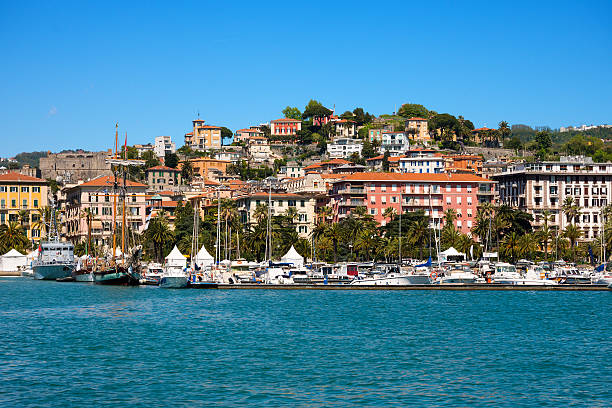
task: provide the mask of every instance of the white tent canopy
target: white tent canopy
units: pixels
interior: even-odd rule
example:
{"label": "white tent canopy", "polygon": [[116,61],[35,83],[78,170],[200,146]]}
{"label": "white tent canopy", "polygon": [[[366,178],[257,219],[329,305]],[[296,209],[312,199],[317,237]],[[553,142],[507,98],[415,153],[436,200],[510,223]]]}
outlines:
{"label": "white tent canopy", "polygon": [[293,245],[292,245],[288,252],[281,258],[281,262],[284,263],[290,263],[294,265],[296,267],[303,267],[304,265],[304,259],[295,249]]}
{"label": "white tent canopy", "polygon": [[466,256],[464,253],[461,253],[454,248],[455,247],[451,247],[446,250],[440,253],[440,262],[459,261],[461,261],[465,260]]}
{"label": "white tent canopy", "polygon": [[196,255],[194,259],[194,261],[198,266],[199,267],[204,267],[213,265],[214,261],[214,258],[209,253],[206,249],[204,244]]}
{"label": "white tent canopy", "polygon": [[26,266],[28,262],[26,255],[22,254],[18,251],[12,248],[10,251],[0,257],[0,271],[7,272],[13,272],[18,271],[18,268]]}
{"label": "white tent canopy", "polygon": [[168,255],[165,259],[166,261],[166,265],[171,266],[175,266],[183,268],[187,267],[186,266],[186,259],[184,255],[180,252],[176,245],[175,245],[171,252]]}

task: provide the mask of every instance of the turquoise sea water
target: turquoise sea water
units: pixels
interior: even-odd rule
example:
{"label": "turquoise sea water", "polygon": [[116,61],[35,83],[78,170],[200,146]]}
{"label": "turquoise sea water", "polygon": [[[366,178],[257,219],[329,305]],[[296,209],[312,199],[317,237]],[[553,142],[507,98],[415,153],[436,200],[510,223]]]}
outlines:
{"label": "turquoise sea water", "polygon": [[501,406],[612,406],[612,292],[513,292],[371,291],[165,290],[154,287],[131,288],[34,281],[21,278],[0,278],[0,406],[143,406]]}

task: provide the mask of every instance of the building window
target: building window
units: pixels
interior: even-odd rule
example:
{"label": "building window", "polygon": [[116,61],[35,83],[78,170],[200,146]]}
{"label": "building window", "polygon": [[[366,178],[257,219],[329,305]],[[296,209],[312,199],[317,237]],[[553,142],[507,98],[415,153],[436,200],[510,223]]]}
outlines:
{"label": "building window", "polygon": [[33,206],[34,208],[38,208],[38,201],[39,200],[35,199],[33,201]]}
{"label": "building window", "polygon": [[11,207],[15,208],[16,206],[17,208],[16,200],[12,199],[14,200],[11,200]]}
{"label": "building window", "polygon": [[10,192],[16,192],[14,193],[18,192],[18,188],[15,186],[11,186],[10,188]]}
{"label": "building window", "polygon": [[371,204],[376,204],[376,200],[375,196],[371,196],[370,199],[371,197]]}
{"label": "building window", "polygon": [[6,186],[0,186],[0,192],[6,192]]}
{"label": "building window", "polygon": [[446,192],[451,192],[451,186],[452,185],[448,184],[446,186]]}
{"label": "building window", "polygon": [[370,210],[370,214],[372,215],[376,215],[377,213],[377,209],[373,208],[371,209]]}
{"label": "building window", "polygon": [[462,197],[457,197],[457,204],[460,205],[461,205],[462,201]]}
{"label": "building window", "polygon": [[301,200],[300,203],[300,207],[303,207],[301,208],[305,207],[305,200]]}
{"label": "building window", "polygon": [[26,193],[30,192],[29,191],[29,187],[22,187],[21,190],[21,192]]}

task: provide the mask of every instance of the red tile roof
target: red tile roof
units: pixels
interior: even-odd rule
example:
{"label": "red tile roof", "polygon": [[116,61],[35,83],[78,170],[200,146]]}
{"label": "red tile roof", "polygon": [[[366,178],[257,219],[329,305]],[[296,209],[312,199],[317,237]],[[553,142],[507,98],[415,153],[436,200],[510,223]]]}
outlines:
{"label": "red tile roof", "polygon": [[[114,176],[102,176],[89,181],[82,184],[79,186],[103,187],[112,187],[114,183]],[[126,187],[147,187],[147,185],[129,180],[126,180]],[[117,181],[119,185],[123,185],[123,179],[117,177]]]}
{"label": "red tile roof", "polygon": [[357,181],[418,181],[441,182],[489,182],[491,181],[471,174],[458,174],[436,173],[393,173],[371,172],[365,173],[355,173],[346,175],[343,180],[348,181],[354,180]]}
{"label": "red tile roof", "polygon": [[198,126],[199,129],[221,129],[221,127],[208,125],[201,125],[203,126]]}
{"label": "red tile roof", "polygon": [[25,182],[31,182],[46,183],[46,180],[30,176],[15,172],[8,172],[8,173],[0,175],[0,181],[4,181]]}
{"label": "red tile roof", "polygon": [[270,122],[301,122],[301,120],[299,120],[288,118],[282,118],[284,119],[279,119],[273,120]]}
{"label": "red tile roof", "polygon": [[493,130],[495,129],[485,128],[487,127],[484,127],[480,128],[472,130],[472,132],[483,131],[488,131]]}
{"label": "red tile roof", "polygon": [[346,123],[348,122],[352,123],[356,123],[356,122],[352,120],[342,119],[340,120],[335,121],[335,123]]}
{"label": "red tile roof", "polygon": [[193,133],[194,132],[190,132],[185,134],[186,136],[191,135],[192,137]]}
{"label": "red tile roof", "polygon": [[194,120],[192,121],[194,122],[204,122],[204,120],[198,119]]}
{"label": "red tile roof", "polygon": [[158,170],[165,171],[180,172],[181,170],[162,165],[157,165],[159,166],[156,166],[146,169],[146,171],[151,171]]}
{"label": "red tile roof", "polygon": [[414,117],[407,120],[412,121],[427,121],[427,119],[422,118],[418,117]]}
{"label": "red tile roof", "polygon": [[241,129],[236,131],[236,133],[241,132],[259,133],[263,133],[263,132],[257,129],[252,129],[250,128],[248,129],[244,128],[246,129]]}

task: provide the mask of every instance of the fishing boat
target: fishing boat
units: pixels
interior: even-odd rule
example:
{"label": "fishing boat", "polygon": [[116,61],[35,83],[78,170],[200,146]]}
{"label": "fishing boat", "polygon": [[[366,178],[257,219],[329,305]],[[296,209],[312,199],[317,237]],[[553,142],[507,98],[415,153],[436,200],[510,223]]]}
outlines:
{"label": "fishing boat", "polygon": [[49,229],[48,239],[39,245],[37,257],[32,262],[32,270],[35,279],[42,280],[53,280],[69,277],[75,267],[74,248],[71,243],[61,242],[57,228],[55,201],[51,199],[51,219],[48,225],[44,219],[43,221]]}
{"label": "fishing boat", "polygon": [[[140,284],[140,258],[142,247],[138,245],[131,249],[130,255],[126,258],[126,231],[127,227],[126,216],[126,167],[133,165],[141,165],[145,162],[141,160],[127,160],[127,133],[125,141],[124,157],[122,158],[118,155],[117,146],[118,132],[116,124],[115,145],[115,153],[113,157],[106,160],[112,167],[114,176],[113,189],[113,201],[112,214],[113,218],[112,229],[112,253],[109,260],[99,268],[94,269],[93,273],[94,283],[104,285],[112,285],[135,286]],[[120,199],[122,208],[121,215],[121,246],[120,257],[117,253],[117,222],[118,198]],[[122,172],[122,180],[118,179],[118,172]],[[120,181],[122,182],[121,188]]]}

